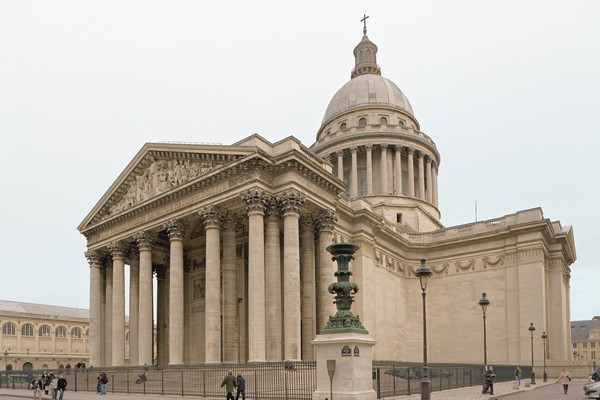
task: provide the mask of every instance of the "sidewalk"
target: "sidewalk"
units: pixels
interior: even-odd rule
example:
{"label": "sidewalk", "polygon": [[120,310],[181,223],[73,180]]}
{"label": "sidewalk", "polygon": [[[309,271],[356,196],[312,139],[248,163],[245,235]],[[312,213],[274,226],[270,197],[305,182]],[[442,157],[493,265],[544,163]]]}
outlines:
{"label": "sidewalk", "polygon": [[[513,382],[502,382],[494,384],[494,395],[485,394],[480,393],[482,389],[481,385],[471,387],[432,392],[431,396],[431,400],[490,400],[502,398],[506,398],[506,400],[518,400],[548,398],[540,393],[540,396],[526,395],[529,391],[551,385],[556,386],[553,388],[546,388],[556,393],[560,393],[563,389],[553,381],[544,383],[539,380],[536,384],[526,388],[525,384],[529,382],[528,380],[522,380],[519,390],[513,390]],[[93,392],[74,392],[66,391],[62,400],[129,400],[150,399],[171,399],[182,398],[179,396],[171,396],[113,393],[108,393],[105,397],[100,396]],[[2,388],[0,391],[0,400],[17,399],[32,399],[32,392],[24,389],[8,389]],[[565,400],[567,399],[583,397],[582,389],[584,381],[579,382],[574,380],[569,391],[569,397],[559,397]],[[392,399],[397,400],[420,400],[420,394],[408,396],[400,396]],[[191,396],[186,396],[182,399],[189,400],[205,400],[207,398]],[[42,398],[46,400],[51,400],[51,396],[43,396]],[[224,396],[213,400],[223,400]],[[546,392],[549,390],[542,390]]]}

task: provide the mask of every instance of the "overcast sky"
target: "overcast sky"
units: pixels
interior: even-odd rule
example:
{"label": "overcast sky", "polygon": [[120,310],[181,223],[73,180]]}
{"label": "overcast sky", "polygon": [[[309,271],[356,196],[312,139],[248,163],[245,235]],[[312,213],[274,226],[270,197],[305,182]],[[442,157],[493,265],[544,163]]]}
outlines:
{"label": "overcast sky", "polygon": [[600,144],[600,1],[480,1],[190,1],[52,1],[0,0],[0,222],[0,299],[88,308],[89,281],[84,238],[76,228],[145,142],[165,141],[233,143],[255,132],[274,142],[293,134],[308,146],[312,144],[330,98],[349,78],[354,62],[352,50],[362,37],[362,14],[368,14],[368,37],[379,46],[378,61],[384,76],[394,81],[408,97],[424,132],[436,142],[440,155],[439,200],[444,226],[474,222],[476,201],[479,221],[541,206],[545,217],[574,227],[577,255],[571,276],[571,319],[589,319],[600,314],[598,296],[599,182],[596,163]]}

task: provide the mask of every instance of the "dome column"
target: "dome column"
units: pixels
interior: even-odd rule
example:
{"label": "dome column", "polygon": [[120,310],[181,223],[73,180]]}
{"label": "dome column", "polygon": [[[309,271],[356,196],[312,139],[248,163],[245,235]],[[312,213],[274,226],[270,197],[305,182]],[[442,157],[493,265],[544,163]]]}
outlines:
{"label": "dome column", "polygon": [[358,172],[357,157],[358,147],[353,147],[350,149],[351,153],[351,198],[354,198],[358,196]]}
{"label": "dome column", "polygon": [[432,161],[430,157],[428,157],[426,161],[426,175],[427,181],[426,200],[430,203],[434,202],[433,201],[433,190],[432,169]]}
{"label": "dome column", "polygon": [[336,151],[337,159],[337,178],[343,181],[344,174],[343,173],[344,169],[343,160],[344,150],[338,150]]}
{"label": "dome column", "polygon": [[388,194],[388,182],[387,159],[387,152],[388,144],[381,144],[380,147],[381,151],[380,164],[380,180],[381,194],[386,195]]}
{"label": "dome column", "polygon": [[371,144],[367,144],[366,146],[365,144],[366,154],[366,169],[367,191],[367,195],[372,195],[373,193],[373,185],[372,162],[372,151],[373,145]]}
{"label": "dome column", "polygon": [[433,181],[432,179],[433,187],[433,202],[436,207],[438,207],[438,168],[437,164],[434,163],[433,168]]}
{"label": "dome column", "polygon": [[419,189],[418,198],[425,200],[425,177],[424,158],[424,154],[420,151],[419,150],[418,159],[418,179]]}
{"label": "dome column", "polygon": [[416,151],[412,148],[408,148],[408,195],[414,197],[415,195],[415,187],[414,182],[415,184],[414,165],[414,151]]}
{"label": "dome column", "polygon": [[395,149],[394,171],[395,185],[395,195],[402,195],[402,177],[401,158],[402,146],[396,144]]}

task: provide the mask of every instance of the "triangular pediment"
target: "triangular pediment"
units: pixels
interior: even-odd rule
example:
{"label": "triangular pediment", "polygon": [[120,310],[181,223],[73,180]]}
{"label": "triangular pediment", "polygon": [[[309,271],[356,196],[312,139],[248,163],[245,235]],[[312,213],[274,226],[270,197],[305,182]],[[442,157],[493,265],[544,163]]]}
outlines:
{"label": "triangular pediment", "polygon": [[125,169],[78,228],[80,231],[109,219],[172,191],[184,186],[249,155],[256,154],[256,148],[240,146],[232,146],[158,143],[145,145]]}

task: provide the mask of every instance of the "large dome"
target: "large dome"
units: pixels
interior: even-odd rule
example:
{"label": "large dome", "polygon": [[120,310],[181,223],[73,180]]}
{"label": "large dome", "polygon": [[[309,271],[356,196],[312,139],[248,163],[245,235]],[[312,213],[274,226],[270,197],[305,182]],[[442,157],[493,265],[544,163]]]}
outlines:
{"label": "large dome", "polygon": [[379,75],[371,74],[366,74],[357,76],[349,81],[335,94],[330,102],[323,119],[322,126],[336,116],[356,108],[374,105],[392,108],[409,113],[412,116],[414,116],[412,108],[407,98],[397,86],[391,81]]}

